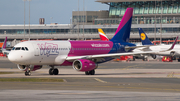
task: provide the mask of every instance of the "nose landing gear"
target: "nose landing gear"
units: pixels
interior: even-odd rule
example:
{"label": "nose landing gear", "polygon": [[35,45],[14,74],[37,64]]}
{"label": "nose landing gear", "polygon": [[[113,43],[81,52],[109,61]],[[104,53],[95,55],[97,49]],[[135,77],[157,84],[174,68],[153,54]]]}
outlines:
{"label": "nose landing gear", "polygon": [[30,76],[31,74],[31,72],[30,71],[26,71],[25,74],[25,76]]}
{"label": "nose landing gear", "polygon": [[30,76],[31,74],[30,70],[31,70],[29,66],[26,72],[25,70],[25,76]]}

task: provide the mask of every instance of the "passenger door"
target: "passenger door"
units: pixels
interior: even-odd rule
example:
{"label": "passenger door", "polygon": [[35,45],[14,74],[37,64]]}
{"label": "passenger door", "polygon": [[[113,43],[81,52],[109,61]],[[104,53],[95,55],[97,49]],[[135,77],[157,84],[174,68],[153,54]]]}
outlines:
{"label": "passenger door", "polygon": [[34,50],[34,56],[39,56],[39,50],[40,50],[38,46],[39,45],[33,44]]}

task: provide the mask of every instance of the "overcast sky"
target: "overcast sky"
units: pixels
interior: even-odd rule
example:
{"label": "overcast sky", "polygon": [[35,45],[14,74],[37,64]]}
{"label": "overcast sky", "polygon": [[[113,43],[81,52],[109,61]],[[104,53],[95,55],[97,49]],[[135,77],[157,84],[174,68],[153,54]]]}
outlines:
{"label": "overcast sky", "polygon": [[[30,5],[30,14],[31,24],[38,24],[39,22],[39,18],[45,18],[45,23],[47,24],[51,23],[51,16],[52,18],[52,23],[64,24],[68,24],[70,23],[70,19],[72,16],[72,11],[77,11],[78,9],[78,0],[31,0]],[[0,21],[0,25],[5,24],[24,24],[24,1],[22,0],[0,0],[0,16],[1,14]],[[90,11],[104,10],[108,10],[109,8],[109,6],[105,4],[102,4],[98,2],[94,2],[97,0],[84,0],[85,2],[85,10]],[[26,24],[30,23],[29,22],[29,3],[27,0],[25,4],[26,11]],[[79,0],[79,6],[80,10],[83,10],[83,0]]]}

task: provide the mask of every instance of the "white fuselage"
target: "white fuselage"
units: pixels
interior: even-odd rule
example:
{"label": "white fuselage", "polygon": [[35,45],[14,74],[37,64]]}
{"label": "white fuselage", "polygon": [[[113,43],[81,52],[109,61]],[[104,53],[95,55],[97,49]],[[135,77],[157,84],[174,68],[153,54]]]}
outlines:
{"label": "white fuselage", "polygon": [[156,55],[169,56],[170,56],[170,52],[174,51],[175,52],[175,56],[180,56],[180,45],[175,45],[173,49],[168,51],[165,50],[167,50],[173,45],[168,45],[160,44],[162,45],[150,46],[146,48],[143,47],[132,50],[135,51],[165,51],[163,52],[157,52]]}
{"label": "white fuselage", "polygon": [[28,50],[11,50],[8,57],[10,60],[11,61],[17,64],[26,65],[32,64],[35,65],[56,65],[60,64],[64,62],[69,52],[71,47],[70,42],[66,41],[61,41],[61,43],[60,43],[57,41],[48,42],[42,41],[33,41],[35,42],[29,41],[30,42],[26,42],[18,44],[14,47],[18,48],[17,47],[23,48],[22,47],[26,48],[27,46]]}

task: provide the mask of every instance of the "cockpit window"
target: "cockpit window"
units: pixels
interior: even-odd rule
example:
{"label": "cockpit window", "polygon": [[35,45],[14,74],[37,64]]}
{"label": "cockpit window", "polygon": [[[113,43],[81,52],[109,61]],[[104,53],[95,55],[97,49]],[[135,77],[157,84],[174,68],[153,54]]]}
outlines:
{"label": "cockpit window", "polygon": [[26,47],[13,47],[12,50],[19,50],[28,51],[28,48]]}
{"label": "cockpit window", "polygon": [[12,50],[15,50],[15,47],[13,47]]}
{"label": "cockpit window", "polygon": [[16,47],[15,50],[21,50],[21,47]]}
{"label": "cockpit window", "polygon": [[28,52],[28,48],[26,47],[25,48]]}
{"label": "cockpit window", "polygon": [[25,50],[25,48],[23,47],[20,49]]}

